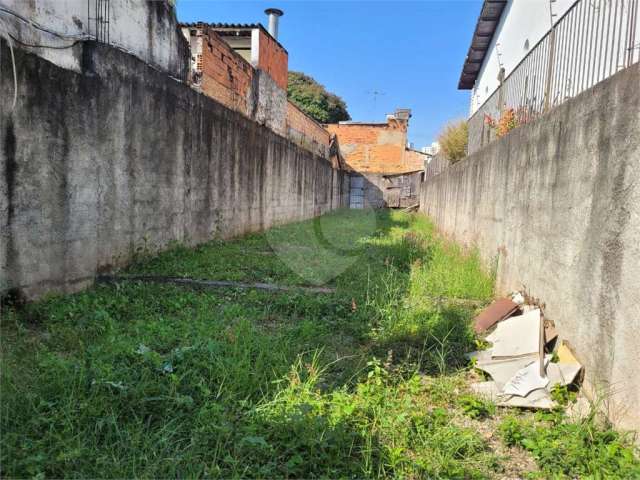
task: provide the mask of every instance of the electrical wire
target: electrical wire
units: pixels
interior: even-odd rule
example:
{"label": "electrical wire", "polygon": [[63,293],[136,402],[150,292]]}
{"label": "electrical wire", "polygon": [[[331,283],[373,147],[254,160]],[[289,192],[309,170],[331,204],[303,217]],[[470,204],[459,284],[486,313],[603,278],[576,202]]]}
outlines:
{"label": "electrical wire", "polygon": [[56,49],[61,50],[71,48],[83,40],[74,40],[71,44],[62,46],[46,45],[34,44],[29,44],[22,41],[10,34],[9,35],[13,40],[15,42],[23,46],[31,48],[41,48]]}

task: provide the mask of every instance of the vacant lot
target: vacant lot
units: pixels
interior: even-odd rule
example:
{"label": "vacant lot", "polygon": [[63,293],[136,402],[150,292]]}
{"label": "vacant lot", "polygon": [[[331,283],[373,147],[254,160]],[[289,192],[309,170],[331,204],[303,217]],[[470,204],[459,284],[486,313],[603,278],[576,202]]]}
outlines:
{"label": "vacant lot", "polygon": [[[182,286],[128,281],[94,288],[81,294],[52,298],[24,307],[2,309],[1,477],[131,477],[390,478],[491,478],[533,476],[630,478],[640,476],[640,467],[628,440],[589,417],[578,423],[569,423],[561,411],[538,415],[500,410],[468,393],[466,384],[475,374],[462,354],[476,348],[476,340],[468,325],[476,310],[492,298],[493,281],[476,256],[438,238],[427,219],[399,213],[343,211],[228,242],[215,241],[193,249],[177,246],[155,258],[141,249],[138,261],[125,273],[298,286],[325,284],[336,289],[331,294],[299,290],[275,292],[239,288],[193,289]],[[569,400],[572,392],[558,392]]]}

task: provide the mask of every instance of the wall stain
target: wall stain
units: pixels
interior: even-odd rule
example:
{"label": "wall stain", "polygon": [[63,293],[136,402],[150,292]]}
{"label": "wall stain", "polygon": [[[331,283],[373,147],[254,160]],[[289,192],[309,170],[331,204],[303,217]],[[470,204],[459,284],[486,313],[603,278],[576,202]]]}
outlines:
{"label": "wall stain", "polygon": [[3,150],[6,161],[5,178],[8,206],[7,226],[11,225],[15,214],[15,191],[18,166],[16,160],[16,145],[17,143],[13,121],[10,117],[5,130]]}

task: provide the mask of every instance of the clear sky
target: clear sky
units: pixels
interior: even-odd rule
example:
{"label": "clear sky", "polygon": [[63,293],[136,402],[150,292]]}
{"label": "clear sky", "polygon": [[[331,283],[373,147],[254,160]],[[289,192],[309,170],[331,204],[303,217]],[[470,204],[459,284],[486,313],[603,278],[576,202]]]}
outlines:
{"label": "clear sky", "polygon": [[427,0],[411,1],[351,0],[316,1],[308,0],[231,1],[215,0],[177,0],[179,21],[191,21],[268,24],[263,10],[268,7],[281,8],[286,13],[280,20],[279,39],[289,54],[289,69],[302,71],[310,75],[346,101],[352,118],[361,121],[381,121],[397,107],[413,109],[409,135],[416,148],[429,145],[445,122],[452,119],[467,117],[469,102],[469,91],[457,91],[458,80],[483,0]]}

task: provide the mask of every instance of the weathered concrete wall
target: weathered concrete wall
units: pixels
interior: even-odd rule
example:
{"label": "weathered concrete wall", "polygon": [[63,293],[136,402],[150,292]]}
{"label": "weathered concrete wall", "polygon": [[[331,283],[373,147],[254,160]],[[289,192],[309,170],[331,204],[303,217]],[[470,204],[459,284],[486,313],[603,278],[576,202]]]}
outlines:
{"label": "weathered concrete wall", "polygon": [[265,125],[277,133],[284,136],[287,132],[286,124],[287,112],[287,91],[282,89],[270,75],[262,70],[259,69],[254,71],[253,80],[253,90],[255,97],[254,110],[251,117],[260,124]]}
{"label": "weathered concrete wall", "polygon": [[588,387],[609,389],[609,417],[621,427],[640,428],[640,340],[640,168],[640,65],[635,65],[596,86],[537,120],[512,132],[423,183],[421,209],[433,218],[442,230],[462,242],[476,244],[488,263],[498,256],[498,286],[501,291],[526,287],[532,295],[547,303],[545,313],[558,324],[562,336],[569,340],[586,368]]}
{"label": "weathered concrete wall", "polygon": [[[108,10],[96,12],[96,2],[91,0],[0,0],[0,6],[19,15],[23,19],[0,11],[0,19],[16,39],[30,45],[47,45],[55,48],[32,48],[33,52],[62,67],[80,71],[82,47],[79,43],[72,47],[74,41],[88,36],[95,37],[127,51],[148,63],[179,78],[184,78],[188,71],[188,45],[178,29],[174,2],[167,0],[110,0],[106,3]],[[97,28],[95,18],[101,16],[108,20],[108,38],[106,28]],[[52,32],[68,37],[61,38],[29,24],[24,19],[35,23]]]}
{"label": "weathered concrete wall", "polygon": [[118,50],[89,43],[84,46],[85,75],[62,69],[36,56],[16,51],[19,97],[15,111],[10,111],[13,89],[10,55],[3,41],[0,68],[0,268],[0,292],[19,286],[30,298],[51,290],[74,291],[91,283],[97,270],[126,262],[137,247],[145,244],[160,248],[175,240],[196,244],[217,237],[228,237],[318,215],[348,202],[348,184],[342,172],[332,169],[328,160],[311,154],[280,136]]}
{"label": "weathered concrete wall", "polygon": [[450,167],[451,163],[445,157],[442,153],[438,153],[433,156],[427,164],[425,170],[425,178],[429,178],[433,176],[437,175],[441,173],[445,170]]}

